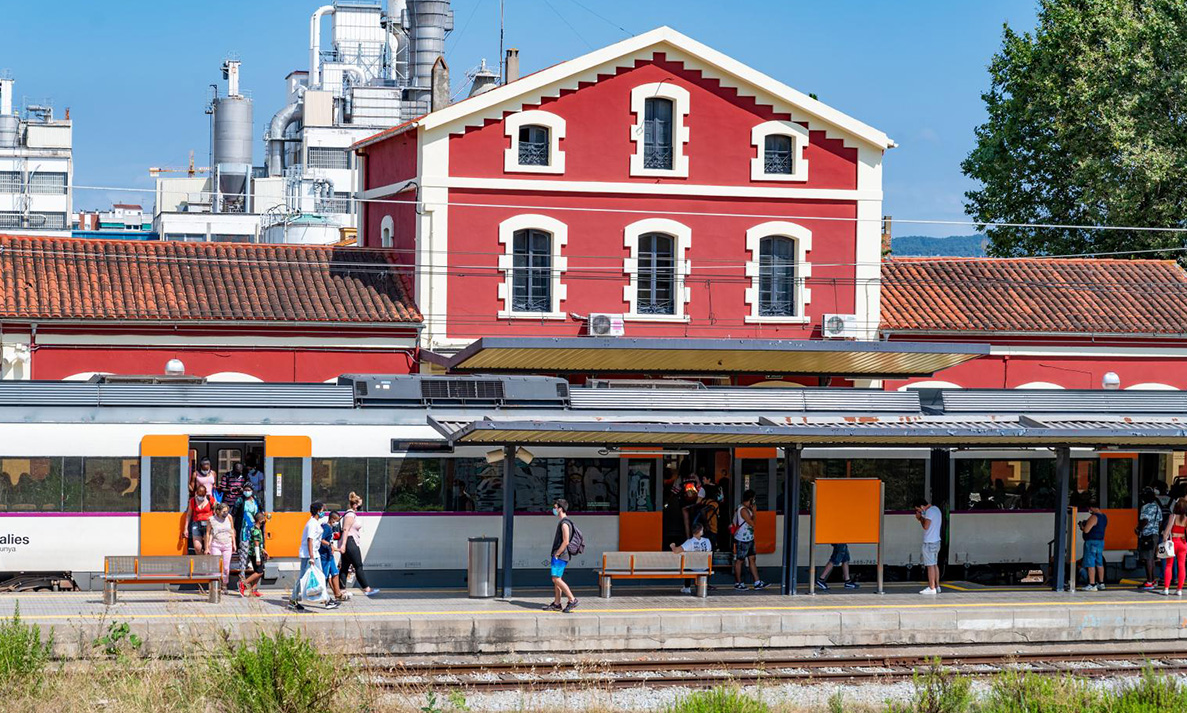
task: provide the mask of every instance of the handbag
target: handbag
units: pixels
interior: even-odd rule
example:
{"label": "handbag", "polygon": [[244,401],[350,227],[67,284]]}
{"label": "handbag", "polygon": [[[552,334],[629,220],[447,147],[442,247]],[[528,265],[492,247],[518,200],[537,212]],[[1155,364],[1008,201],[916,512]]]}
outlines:
{"label": "handbag", "polygon": [[1175,557],[1175,549],[1173,540],[1168,539],[1160,543],[1157,552],[1157,557],[1163,559]]}

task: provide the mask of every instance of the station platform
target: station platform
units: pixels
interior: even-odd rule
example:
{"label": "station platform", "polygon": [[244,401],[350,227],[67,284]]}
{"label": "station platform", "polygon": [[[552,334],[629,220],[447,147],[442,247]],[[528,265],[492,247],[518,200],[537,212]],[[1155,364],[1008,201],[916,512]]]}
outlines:
{"label": "station platform", "polygon": [[1187,638],[1187,599],[1117,587],[1101,592],[1056,593],[1039,587],[986,588],[954,581],[937,596],[920,596],[918,584],[891,584],[882,596],[866,588],[784,596],[775,589],[760,591],[715,590],[706,600],[684,595],[672,588],[618,588],[612,599],[599,599],[594,590],[577,590],[581,606],[570,614],[541,611],[552,591],[523,589],[510,599],[469,599],[460,590],[393,590],[368,599],[359,594],[334,611],[312,606],[304,613],[286,609],[287,591],[271,590],[259,599],[241,599],[236,592],[211,605],[202,594],[161,590],[121,592],[119,603],[105,608],[100,592],[0,594],[0,617],[10,617],[18,608],[22,619],[53,630],[56,653],[69,657],[89,654],[93,640],[113,622],[127,622],[151,654],[173,654],[199,643],[212,644],[223,630],[233,639],[280,628],[303,631],[332,652],[355,655],[583,653],[664,650],[758,649],[776,650],[915,645],[1008,644],[1127,641],[1166,641]]}

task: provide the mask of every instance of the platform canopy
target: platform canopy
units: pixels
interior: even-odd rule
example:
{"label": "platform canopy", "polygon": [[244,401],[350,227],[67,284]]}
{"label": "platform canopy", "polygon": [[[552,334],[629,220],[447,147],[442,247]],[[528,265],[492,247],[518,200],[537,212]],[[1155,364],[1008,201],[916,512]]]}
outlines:
{"label": "platform canopy", "polygon": [[452,372],[557,373],[615,374],[628,373],[665,374],[752,374],[830,376],[866,378],[901,378],[925,376],[990,353],[988,345],[982,344],[840,341],[652,338],[645,339],[585,337],[543,338],[483,337],[452,356],[422,351],[422,357]]}
{"label": "platform canopy", "polygon": [[754,420],[731,423],[689,422],[643,422],[498,420],[488,419],[469,422],[432,422],[455,445],[622,446],[685,447],[706,446],[733,447],[791,445],[845,447],[1054,447],[1187,448],[1187,419],[1060,419],[1056,421],[1038,421],[1027,417],[956,421],[943,417],[923,417],[912,420],[886,420],[873,417],[847,420],[813,421],[761,417]]}

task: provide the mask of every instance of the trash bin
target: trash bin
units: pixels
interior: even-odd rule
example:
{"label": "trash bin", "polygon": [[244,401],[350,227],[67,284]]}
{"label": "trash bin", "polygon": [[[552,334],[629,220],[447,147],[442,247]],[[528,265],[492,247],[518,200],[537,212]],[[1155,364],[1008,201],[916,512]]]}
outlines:
{"label": "trash bin", "polygon": [[490,598],[496,595],[496,583],[498,538],[488,537],[468,538],[468,565],[467,569],[468,589],[468,597],[473,598]]}

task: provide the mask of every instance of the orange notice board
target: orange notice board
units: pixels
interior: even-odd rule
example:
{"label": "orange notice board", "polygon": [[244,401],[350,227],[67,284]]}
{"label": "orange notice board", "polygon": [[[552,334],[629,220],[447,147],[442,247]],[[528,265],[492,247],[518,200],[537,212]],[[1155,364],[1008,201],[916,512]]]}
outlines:
{"label": "orange notice board", "polygon": [[815,484],[815,544],[876,544],[880,543],[882,510],[882,482],[877,479],[816,479]]}

